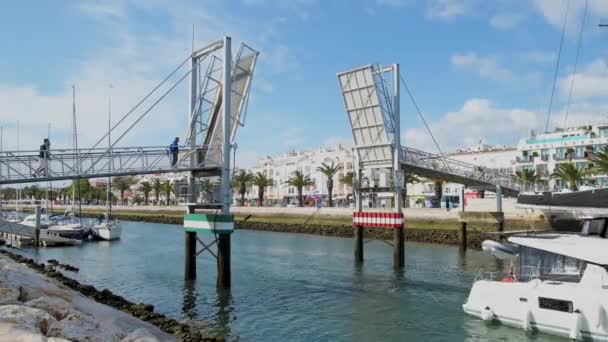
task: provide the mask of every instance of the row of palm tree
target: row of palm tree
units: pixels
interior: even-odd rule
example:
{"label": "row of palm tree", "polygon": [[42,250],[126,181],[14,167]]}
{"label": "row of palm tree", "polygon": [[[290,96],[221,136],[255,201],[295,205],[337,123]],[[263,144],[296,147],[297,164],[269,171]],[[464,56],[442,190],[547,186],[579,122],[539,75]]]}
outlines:
{"label": "row of palm tree", "polygon": [[[265,189],[275,184],[274,179],[261,172],[251,173],[245,170],[240,170],[233,178],[233,188],[239,193],[241,206],[245,204],[245,194],[250,186],[256,186],[258,190],[258,205],[263,206]],[[296,188],[298,195],[298,205],[303,207],[303,188],[314,185],[314,182],[309,175],[305,175],[302,171],[297,170],[292,172],[285,184]],[[333,207],[333,198],[334,178],[337,173],[342,170],[342,166],[337,165],[333,162],[330,164],[323,163],[316,169],[327,177],[326,184],[328,192],[328,206]],[[339,181],[343,184],[353,186],[354,174],[348,173]]]}
{"label": "row of palm tree", "polygon": [[[549,177],[553,179],[559,179],[567,183],[570,190],[575,191],[578,189],[578,184],[582,183],[588,176],[598,174],[608,174],[608,146],[605,146],[601,151],[591,154],[589,158],[589,163],[587,167],[581,168],[571,161],[567,163],[561,163]],[[516,171],[515,176],[524,186],[546,182],[541,175],[538,175],[534,169],[523,169]]]}

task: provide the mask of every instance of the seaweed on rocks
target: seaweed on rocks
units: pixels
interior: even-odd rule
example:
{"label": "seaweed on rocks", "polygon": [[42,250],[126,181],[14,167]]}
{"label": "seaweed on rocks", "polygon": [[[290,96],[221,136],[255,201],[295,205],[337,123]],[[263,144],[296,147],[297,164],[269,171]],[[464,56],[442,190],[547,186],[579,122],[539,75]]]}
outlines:
{"label": "seaweed on rocks", "polygon": [[181,323],[176,320],[155,312],[152,304],[136,303],[131,302],[121,296],[117,295],[106,289],[100,291],[91,285],[82,284],[75,280],[64,275],[54,268],[61,263],[53,259],[48,260],[49,266],[42,263],[38,264],[32,259],[11,252],[5,249],[0,249],[0,253],[41,273],[60,282],[72,290],[77,291],[88,297],[93,299],[98,302],[127,313],[133,316],[156,326],[162,330],[177,337],[179,341],[189,342],[210,341],[225,341],[225,337],[208,336],[204,336],[202,332],[195,328],[187,324]]}

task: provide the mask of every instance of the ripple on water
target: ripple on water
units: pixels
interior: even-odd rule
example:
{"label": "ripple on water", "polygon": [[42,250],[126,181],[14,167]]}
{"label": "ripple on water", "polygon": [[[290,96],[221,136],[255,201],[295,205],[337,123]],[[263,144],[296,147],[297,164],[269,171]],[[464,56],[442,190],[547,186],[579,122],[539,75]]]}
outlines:
{"label": "ripple on water", "polygon": [[557,339],[546,335],[529,335],[519,330],[501,326],[492,326],[464,315],[460,306],[466,299],[475,274],[480,268],[493,269],[498,267],[492,258],[475,251],[469,251],[463,255],[454,247],[406,243],[406,269],[396,273],[392,269],[392,249],[381,242],[365,243],[365,264],[357,266],[352,263],[352,239],[322,237],[313,235],[239,231],[232,236],[233,287],[230,293],[218,293],[215,288],[216,264],[208,254],[197,259],[198,279],[192,283],[183,282],[184,234],[179,226],[146,223],[124,222],[123,236],[120,242],[85,243],[82,247],[42,249],[36,253],[41,260],[54,259],[79,267],[80,272],[71,276],[100,288],[107,288],[132,301],[153,304],[157,311],[191,323],[214,334],[226,335],[243,341],[262,340],[305,341],[319,340],[344,341],[479,341],[495,340],[516,341],[524,340],[552,341]]}

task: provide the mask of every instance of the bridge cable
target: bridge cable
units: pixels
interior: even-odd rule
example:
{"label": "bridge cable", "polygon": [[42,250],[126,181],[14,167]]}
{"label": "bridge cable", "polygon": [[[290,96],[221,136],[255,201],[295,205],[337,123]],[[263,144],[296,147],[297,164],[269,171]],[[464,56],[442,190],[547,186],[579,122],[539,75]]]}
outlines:
{"label": "bridge cable", "polygon": [[446,168],[451,170],[445,159],[445,156],[433,134],[423,114],[414,98],[412,93],[406,83],[401,73],[399,76],[400,80],[413,104],[425,127],[427,131],[431,137],[434,144],[438,151],[440,156],[443,163]]}
{"label": "bridge cable", "polygon": [[563,45],[566,28],[568,14],[569,10],[570,0],[568,0],[566,4],[566,9],[565,11],[563,23],[558,52],[554,73],[554,77],[553,82],[548,109],[546,122],[545,127],[545,132],[548,132],[549,124],[552,108],[554,95],[559,71],[559,67],[561,58],[561,54]]}
{"label": "bridge cable", "polygon": [[577,47],[574,67],[570,86],[569,95],[567,103],[564,121],[563,127],[566,128],[566,127],[573,91],[576,76],[578,61],[582,43],[583,34],[587,16],[588,8],[588,0],[585,0],[585,4],[581,26],[579,33]]}
{"label": "bridge cable", "polygon": [[[187,73],[186,73],[174,84],[159,98],[142,114],[116,139],[112,143],[112,145],[105,151],[107,152],[111,150],[111,148],[115,146],[124,136],[128,134],[130,130],[142,120],[151,110],[155,108],[157,104],[161,101],[170,93],[188,76],[192,73],[193,69],[194,68],[190,68]],[[87,172],[94,167],[101,158],[101,156],[97,161],[92,164]]]}
{"label": "bridge cable", "polygon": [[176,68],[168,75],[158,84],[144,97],[133,107],[117,122],[113,126],[108,133],[104,134],[89,150],[89,153],[101,143],[108,135],[112,131],[119,125],[128,117],[141,105],[154,93],[176,73],[189,61],[191,57],[189,55],[184,61],[180,63],[178,67]]}

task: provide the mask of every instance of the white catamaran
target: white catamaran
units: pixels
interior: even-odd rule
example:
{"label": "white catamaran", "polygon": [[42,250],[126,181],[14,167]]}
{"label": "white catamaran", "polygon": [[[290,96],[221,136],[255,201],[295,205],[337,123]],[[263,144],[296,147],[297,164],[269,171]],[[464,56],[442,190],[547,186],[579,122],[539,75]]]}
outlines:
{"label": "white catamaran", "polygon": [[498,321],[508,325],[528,330],[533,329],[578,340],[585,339],[608,341],[608,241],[606,235],[606,219],[594,219],[584,223],[582,234],[546,234],[515,236],[509,238],[507,243],[496,242],[484,243],[484,249],[488,249],[501,258],[512,260],[513,264],[508,274],[503,277],[490,276],[474,282],[467,301],[463,306],[465,312],[486,321]]}

